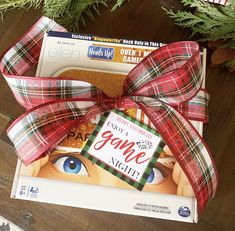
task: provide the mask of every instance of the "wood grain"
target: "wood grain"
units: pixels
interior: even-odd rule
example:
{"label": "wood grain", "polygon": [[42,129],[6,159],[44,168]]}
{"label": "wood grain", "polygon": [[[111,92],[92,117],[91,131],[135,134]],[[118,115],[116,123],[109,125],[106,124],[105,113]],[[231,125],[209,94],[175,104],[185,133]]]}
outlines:
{"label": "wood grain", "polygon": [[[235,174],[235,91],[235,82],[234,73],[229,73],[226,69],[220,68],[213,68],[208,65],[207,70],[206,85],[211,97],[209,110],[210,116],[210,120],[209,124],[205,125],[204,136],[213,154],[219,172],[220,180],[218,191],[216,196],[205,212],[200,217],[198,224],[188,224],[170,221],[119,214],[110,213],[41,203],[10,199],[9,197],[13,180],[16,162],[16,157],[14,151],[7,138],[4,130],[11,119],[20,115],[25,110],[17,104],[5,81],[1,77],[0,84],[0,202],[0,215],[5,217],[21,227],[25,230],[35,231],[48,230],[89,230],[93,231],[100,230],[148,230],[164,231],[168,230],[181,231],[207,230],[220,231],[230,231],[235,230],[235,187],[233,178]],[[95,21],[87,21],[87,27],[81,27],[81,32],[91,34],[131,39],[157,41],[170,42],[189,39],[189,32],[174,25],[161,8],[162,6],[175,9],[179,7],[178,1],[169,0],[165,1],[147,0],[133,0],[125,3],[123,7],[114,12],[110,13],[110,8],[100,7],[101,15],[95,17]],[[7,14],[4,21],[0,25],[0,56],[4,50],[34,23],[41,15],[41,11],[29,10],[28,12],[15,10]]]}
{"label": "wood grain", "polygon": [[5,128],[10,120],[10,118],[6,115],[4,115],[4,114],[0,112],[0,135]]}
{"label": "wood grain", "polygon": [[[27,11],[17,10],[11,11],[5,15],[4,20],[0,25],[0,57],[4,51],[10,47],[18,38],[28,30],[30,26],[38,20],[42,13],[31,9]],[[3,78],[1,78],[0,83],[1,83],[0,98],[0,111],[14,118],[23,113],[24,109],[17,103],[13,95]]]}

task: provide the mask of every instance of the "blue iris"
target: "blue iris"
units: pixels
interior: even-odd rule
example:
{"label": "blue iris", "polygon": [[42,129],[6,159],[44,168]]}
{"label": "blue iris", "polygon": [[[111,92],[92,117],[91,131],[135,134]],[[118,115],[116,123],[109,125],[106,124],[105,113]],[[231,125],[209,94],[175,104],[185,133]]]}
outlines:
{"label": "blue iris", "polygon": [[153,181],[154,177],[154,171],[152,169],[151,172],[148,177],[147,182],[150,183]]}
{"label": "blue iris", "polygon": [[75,157],[71,156],[69,157],[64,161],[63,168],[65,172],[70,173],[76,174],[81,170],[82,166],[82,164],[80,160]]}

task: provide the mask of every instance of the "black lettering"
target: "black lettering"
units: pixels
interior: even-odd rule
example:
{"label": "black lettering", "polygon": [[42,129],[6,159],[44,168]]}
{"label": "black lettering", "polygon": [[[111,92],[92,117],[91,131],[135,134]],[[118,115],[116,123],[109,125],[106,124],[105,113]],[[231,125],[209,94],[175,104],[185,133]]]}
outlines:
{"label": "black lettering", "polygon": [[70,137],[74,137],[75,136],[75,132],[72,132],[72,131],[68,133],[67,137],[69,140]]}
{"label": "black lettering", "polygon": [[83,142],[84,140],[82,136],[82,133],[78,133],[76,137],[76,139],[81,139]]}
{"label": "black lettering", "polygon": [[90,133],[86,133],[85,136],[85,141],[88,140],[91,134]]}

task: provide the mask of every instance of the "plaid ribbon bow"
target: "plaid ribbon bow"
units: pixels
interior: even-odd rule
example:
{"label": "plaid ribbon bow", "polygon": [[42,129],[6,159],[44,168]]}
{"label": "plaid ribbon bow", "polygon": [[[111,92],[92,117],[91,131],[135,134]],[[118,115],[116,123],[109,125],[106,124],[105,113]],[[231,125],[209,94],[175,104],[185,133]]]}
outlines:
{"label": "plaid ribbon bow", "polygon": [[[169,147],[190,181],[197,200],[199,212],[203,210],[215,194],[217,186],[217,174],[213,160],[205,143],[202,138],[188,120],[192,118],[203,121],[207,121],[206,112],[208,97],[205,91],[201,90],[202,76],[201,60],[199,47],[196,42],[176,42],[155,50],[133,69],[126,78],[123,90],[123,95],[115,98],[109,98],[100,90],[92,85],[88,87],[81,87],[79,80],[66,78],[36,77],[22,76],[31,66],[37,63],[39,56],[43,34],[48,30],[54,30],[65,31],[62,27],[46,17],[42,17],[3,57],[0,64],[0,69],[18,102],[28,110],[11,125],[8,130],[8,135],[14,145],[19,158],[26,164],[48,154],[64,137],[71,129],[79,123],[101,113],[114,109],[138,107],[144,111]],[[84,101],[87,102],[84,108]]]}

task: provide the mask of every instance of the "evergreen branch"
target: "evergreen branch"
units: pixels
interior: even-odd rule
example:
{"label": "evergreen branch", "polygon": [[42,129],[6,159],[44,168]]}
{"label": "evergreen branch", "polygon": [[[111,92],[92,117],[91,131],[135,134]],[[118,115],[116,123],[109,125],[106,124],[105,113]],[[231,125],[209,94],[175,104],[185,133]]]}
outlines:
{"label": "evergreen branch", "polygon": [[219,46],[219,47],[224,48],[228,48],[235,49],[235,40],[230,40],[224,43],[224,44]]}
{"label": "evergreen branch", "polygon": [[232,71],[234,71],[235,69],[235,58],[232,59],[224,63],[224,66],[228,68]]}
{"label": "evergreen branch", "polygon": [[223,6],[215,6],[201,0],[193,1],[195,0],[181,0],[182,4],[190,6],[194,11],[193,13],[189,11],[182,11],[174,12],[171,10],[164,9],[170,18],[174,19],[176,24],[182,27],[188,28],[192,30],[192,36],[198,33],[203,36],[203,41],[212,41],[220,39],[235,39],[235,13],[234,9],[230,6],[225,7]]}
{"label": "evergreen branch", "polygon": [[[207,41],[224,40],[224,44],[220,47],[228,47],[235,50],[235,0],[230,0],[226,6],[219,6],[206,2],[202,0],[181,0],[181,4],[189,8],[188,10],[185,10],[174,12],[172,10],[164,9],[170,18],[174,19],[175,23],[180,26],[185,28],[189,28],[192,32],[192,36],[199,33],[202,37],[199,41]],[[225,66],[229,67],[231,70],[235,70],[235,58],[225,63]]]}
{"label": "evergreen branch", "polygon": [[42,0],[1,0],[0,5],[0,11],[4,11],[14,8],[18,8],[33,7],[38,8],[42,2]]}
{"label": "evergreen branch", "polygon": [[51,4],[44,6],[44,11],[45,15],[51,18],[57,19],[58,22],[65,27],[72,31],[78,31],[79,29],[79,20],[84,26],[85,24],[85,17],[89,17],[88,18],[93,20],[94,18],[93,12],[94,13],[99,13],[98,5],[100,4],[106,6],[107,6],[108,2],[108,0],[65,0],[67,1],[61,0],[49,0],[51,1],[47,2]]}
{"label": "evergreen branch", "polygon": [[182,0],[181,2],[184,6],[188,6],[189,4],[189,6],[194,3],[194,0]]}
{"label": "evergreen branch", "polygon": [[[37,8],[41,6],[43,7],[43,11],[45,15],[56,20],[68,29],[74,31],[78,31],[79,27],[79,21],[85,26],[85,18],[90,18],[88,19],[94,20],[94,14],[99,14],[99,5],[107,6],[110,0],[43,0],[0,0],[0,16],[2,16],[2,20],[5,12],[15,8],[23,9],[27,9],[31,7]],[[115,10],[123,4],[126,0],[117,0],[114,6],[111,11]]]}
{"label": "evergreen branch", "polygon": [[6,11],[15,8],[31,8],[29,7],[39,8],[43,0],[11,0],[1,0],[0,5],[0,15],[2,20],[3,20],[3,16]]}

